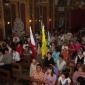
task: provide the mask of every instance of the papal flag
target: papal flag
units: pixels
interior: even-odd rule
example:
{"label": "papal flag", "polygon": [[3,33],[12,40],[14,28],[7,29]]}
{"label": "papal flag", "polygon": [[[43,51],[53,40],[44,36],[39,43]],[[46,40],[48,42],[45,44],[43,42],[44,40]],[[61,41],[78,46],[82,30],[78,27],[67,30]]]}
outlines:
{"label": "papal flag", "polygon": [[46,54],[46,39],[45,32],[44,25],[42,25],[42,46],[41,49],[42,57],[43,59]]}
{"label": "papal flag", "polygon": [[31,26],[30,28],[30,45],[32,53],[32,57],[35,57],[36,55],[36,46],[35,42],[32,31]]}

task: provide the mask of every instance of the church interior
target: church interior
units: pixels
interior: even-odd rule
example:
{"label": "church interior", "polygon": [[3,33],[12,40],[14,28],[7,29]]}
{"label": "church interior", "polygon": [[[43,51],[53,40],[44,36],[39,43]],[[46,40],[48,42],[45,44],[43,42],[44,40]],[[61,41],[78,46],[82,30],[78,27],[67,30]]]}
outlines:
{"label": "church interior", "polygon": [[[0,85],[80,85],[85,85],[85,0],[0,0]],[[38,73],[36,71],[33,76],[33,73],[36,66],[37,71],[39,71],[39,68],[43,70],[37,77]],[[53,69],[56,75],[56,79],[55,80],[55,75],[51,72],[52,70]],[[63,83],[62,80],[62,76],[66,77],[64,82]],[[50,80],[46,80],[46,78],[50,78]],[[67,74],[69,73],[69,76],[65,75]],[[47,77],[49,73],[50,77]],[[43,56],[47,56],[43,58],[42,59]],[[50,71],[51,73],[53,75],[50,75]],[[60,62],[62,62],[62,66],[61,64]],[[67,84],[65,82],[67,80]],[[12,62],[11,60],[12,57]]]}
{"label": "church interior", "polygon": [[40,27],[40,20],[43,20],[43,22],[45,25],[46,30],[48,30],[52,31],[52,29],[57,29],[58,31],[69,32],[67,31],[76,32],[77,28],[79,31],[80,27],[81,29],[83,28],[84,30],[85,24],[85,13],[84,15],[85,11],[85,1],[83,0],[62,0],[64,1],[58,0],[36,0],[38,1],[34,0],[0,0],[0,40],[4,39],[7,35],[8,36],[12,34],[12,31],[15,25],[14,26],[14,22],[16,22],[16,19],[21,20],[21,21],[23,24],[24,25],[23,28],[26,34],[27,32],[28,34],[29,26],[33,27],[32,28],[34,33],[39,31]]}

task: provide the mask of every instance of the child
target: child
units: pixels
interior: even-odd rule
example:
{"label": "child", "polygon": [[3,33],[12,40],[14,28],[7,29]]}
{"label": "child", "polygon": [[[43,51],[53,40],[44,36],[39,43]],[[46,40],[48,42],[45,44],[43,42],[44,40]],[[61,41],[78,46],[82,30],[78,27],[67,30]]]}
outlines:
{"label": "child", "polygon": [[45,85],[55,85],[56,81],[56,76],[53,71],[53,68],[49,67],[51,68],[47,68],[47,71],[45,72],[44,79]]}
{"label": "child", "polygon": [[69,72],[63,72],[61,76],[59,77],[58,81],[58,85],[71,85],[71,79],[69,77]]}
{"label": "child", "polygon": [[32,74],[36,69],[37,61],[34,59],[33,58],[30,66],[30,76],[31,78]]}

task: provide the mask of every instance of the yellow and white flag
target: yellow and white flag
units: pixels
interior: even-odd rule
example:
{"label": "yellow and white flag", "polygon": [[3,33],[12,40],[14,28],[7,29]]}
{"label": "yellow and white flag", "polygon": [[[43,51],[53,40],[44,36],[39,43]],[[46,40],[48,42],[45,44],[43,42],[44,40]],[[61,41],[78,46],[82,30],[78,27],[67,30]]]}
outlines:
{"label": "yellow and white flag", "polygon": [[42,57],[43,59],[46,54],[46,49],[47,51],[46,46],[46,39],[45,32],[44,25],[42,25],[42,45],[41,49]]}

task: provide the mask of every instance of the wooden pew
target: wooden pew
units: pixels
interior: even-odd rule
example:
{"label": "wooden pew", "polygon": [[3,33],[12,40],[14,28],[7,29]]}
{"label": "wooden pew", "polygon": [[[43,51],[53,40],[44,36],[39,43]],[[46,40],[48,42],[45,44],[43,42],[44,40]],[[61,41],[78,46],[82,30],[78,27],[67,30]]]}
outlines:
{"label": "wooden pew", "polygon": [[24,73],[29,73],[29,71],[31,60],[31,55],[27,54],[24,54],[24,57],[22,62],[21,63],[22,69]]}
{"label": "wooden pew", "polygon": [[10,72],[8,70],[2,69],[0,67],[0,82],[7,83],[10,85],[12,84],[10,84],[12,80],[11,77]]}
{"label": "wooden pew", "polygon": [[12,71],[12,75],[14,79],[15,77],[16,81],[21,79],[22,73],[22,69],[20,64],[18,63],[13,63]]}

